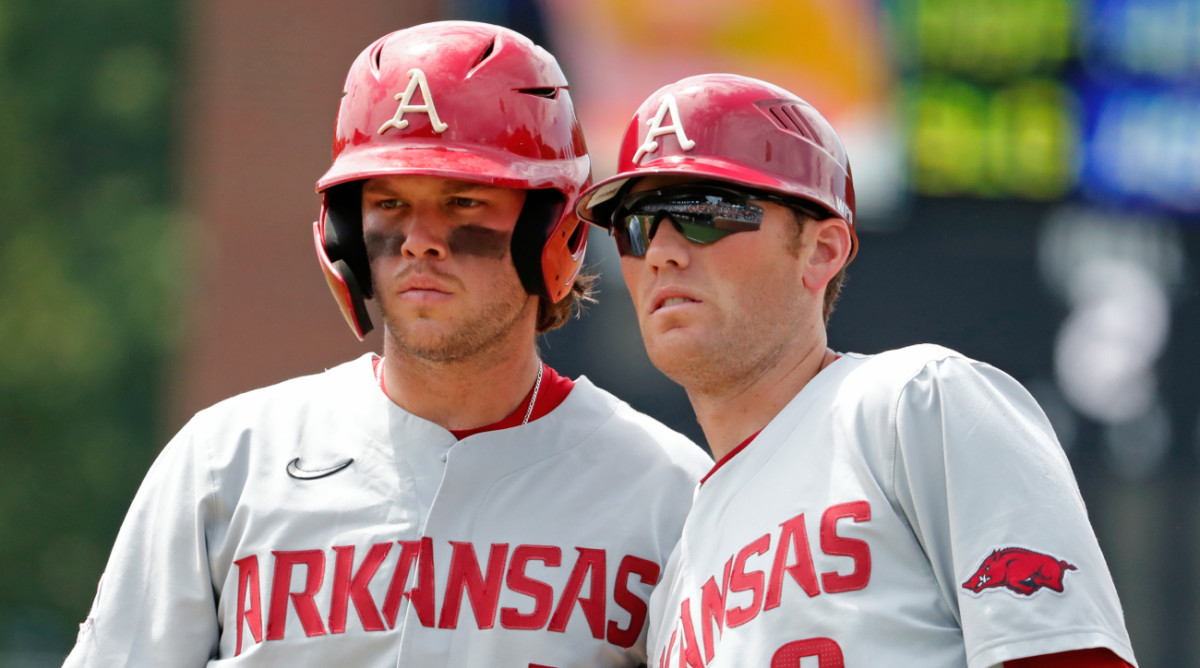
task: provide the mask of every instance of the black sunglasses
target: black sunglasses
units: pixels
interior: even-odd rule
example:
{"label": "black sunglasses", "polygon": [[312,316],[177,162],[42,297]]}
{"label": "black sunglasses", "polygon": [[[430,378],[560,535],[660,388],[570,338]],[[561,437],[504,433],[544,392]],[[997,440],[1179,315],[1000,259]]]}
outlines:
{"label": "black sunglasses", "polygon": [[752,231],[760,229],[764,210],[750,200],[771,201],[798,210],[813,218],[825,218],[827,214],[788,198],[764,192],[734,189],[705,184],[687,184],[634,193],[624,197],[613,213],[610,231],[616,242],[619,254],[634,257],[644,257],[663,219],[668,220],[680,234],[693,243],[710,244],[736,232]]}

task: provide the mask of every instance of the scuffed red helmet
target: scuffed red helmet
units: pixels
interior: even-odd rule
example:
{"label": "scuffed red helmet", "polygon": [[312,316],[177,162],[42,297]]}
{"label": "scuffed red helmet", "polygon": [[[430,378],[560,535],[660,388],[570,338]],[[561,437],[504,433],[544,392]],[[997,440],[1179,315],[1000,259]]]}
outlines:
{"label": "scuffed red helmet", "polygon": [[852,240],[851,259],[857,249],[854,188],[847,152],[833,128],[812,105],[781,87],[760,80],[732,74],[709,74],[686,78],[659,89],[643,102],[633,117],[623,137],[618,156],[618,173],[585,191],[577,203],[577,213],[586,220],[606,229],[612,226],[611,215],[625,187],[638,178],[653,175],[680,175],[717,180],[805,200],[848,222]]}
{"label": "scuffed red helmet", "polygon": [[527,190],[526,203],[513,234],[513,259],[526,291],[557,302],[569,293],[584,258],[587,225],[582,224],[570,203],[590,182],[590,161],[563,74],[553,56],[519,33],[498,26],[464,21],[444,21],[420,25],[388,34],[364,49],[349,70],[337,119],[331,168],[317,181],[317,191],[323,194],[321,217],[313,226],[317,252],[328,283],[349,325],[361,340],[372,327],[364,302],[373,295],[369,267],[363,241],[360,194],[362,180],[395,174],[432,176]]}

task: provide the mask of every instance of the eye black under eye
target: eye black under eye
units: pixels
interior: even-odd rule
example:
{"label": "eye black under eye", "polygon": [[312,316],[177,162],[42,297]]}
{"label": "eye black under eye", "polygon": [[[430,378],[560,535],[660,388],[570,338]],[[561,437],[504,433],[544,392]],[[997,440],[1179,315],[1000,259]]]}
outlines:
{"label": "eye black under eye", "polygon": [[403,245],[407,237],[403,232],[396,231],[387,233],[379,232],[368,232],[363,235],[368,259],[373,260],[377,258],[397,255],[401,253]]}
{"label": "eye black under eye", "polygon": [[504,258],[508,254],[511,241],[511,233],[475,225],[465,225],[452,231],[448,240],[448,244],[452,254],[465,255],[494,259]]}

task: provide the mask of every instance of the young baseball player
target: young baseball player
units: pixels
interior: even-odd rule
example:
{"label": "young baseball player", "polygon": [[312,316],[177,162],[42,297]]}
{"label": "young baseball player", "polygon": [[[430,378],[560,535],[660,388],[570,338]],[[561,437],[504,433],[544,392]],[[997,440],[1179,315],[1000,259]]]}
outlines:
{"label": "young baseball player", "polygon": [[332,165],[316,185],[324,200],[314,237],[321,266],[348,322],[360,338],[371,326],[364,300],[376,298],[383,321],[383,356],[369,354],[330,370],[235,397],[197,414],[164,449],[139,490],[117,540],[93,607],[66,666],[221,666],[488,667],[635,666],[644,663],[648,598],[679,535],[697,480],[713,463],[700,448],[581,378],[568,380],[538,360],[536,335],[562,324],[589,286],[578,274],[588,230],[568,205],[589,180],[589,160],[564,77],[552,56],[516,32],[485,24],[441,21],[388,34],[365,49],[350,68],[337,120]]}
{"label": "young baseball player", "polygon": [[833,352],[827,345],[825,323],[856,245],[854,188],[846,152],[830,124],[808,103],[775,85],[739,76],[716,74],[687,78],[653,93],[638,109],[620,145],[618,174],[583,193],[577,211],[613,235],[647,349],[654,364],[686,389],[718,464],[705,476],[651,606],[650,661],[651,666],[813,668],[884,666],[891,668],[1126,666],[1135,663],[1117,595],[1068,463],[1047,420],[1027,391],[999,370],[939,346],[922,345],[871,355]]}

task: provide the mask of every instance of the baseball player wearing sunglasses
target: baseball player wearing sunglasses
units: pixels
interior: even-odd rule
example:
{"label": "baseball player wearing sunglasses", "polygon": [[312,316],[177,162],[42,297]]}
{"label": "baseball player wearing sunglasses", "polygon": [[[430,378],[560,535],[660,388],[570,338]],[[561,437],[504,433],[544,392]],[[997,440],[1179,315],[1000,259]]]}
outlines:
{"label": "baseball player wearing sunglasses", "polygon": [[810,104],[778,86],[741,76],[714,74],[685,79],[654,92],[637,111],[620,145],[618,174],[583,192],[577,211],[613,236],[647,350],[655,366],[686,389],[717,463],[701,483],[681,537],[651,602],[650,663],[656,666],[810,668],[885,666],[892,668],[1123,668],[1135,663],[1116,591],[1069,465],[1044,414],[1024,387],[998,369],[937,345],[920,345],[870,355],[831,350],[826,330],[847,266],[858,248],[853,181],[846,151],[830,124]]}

